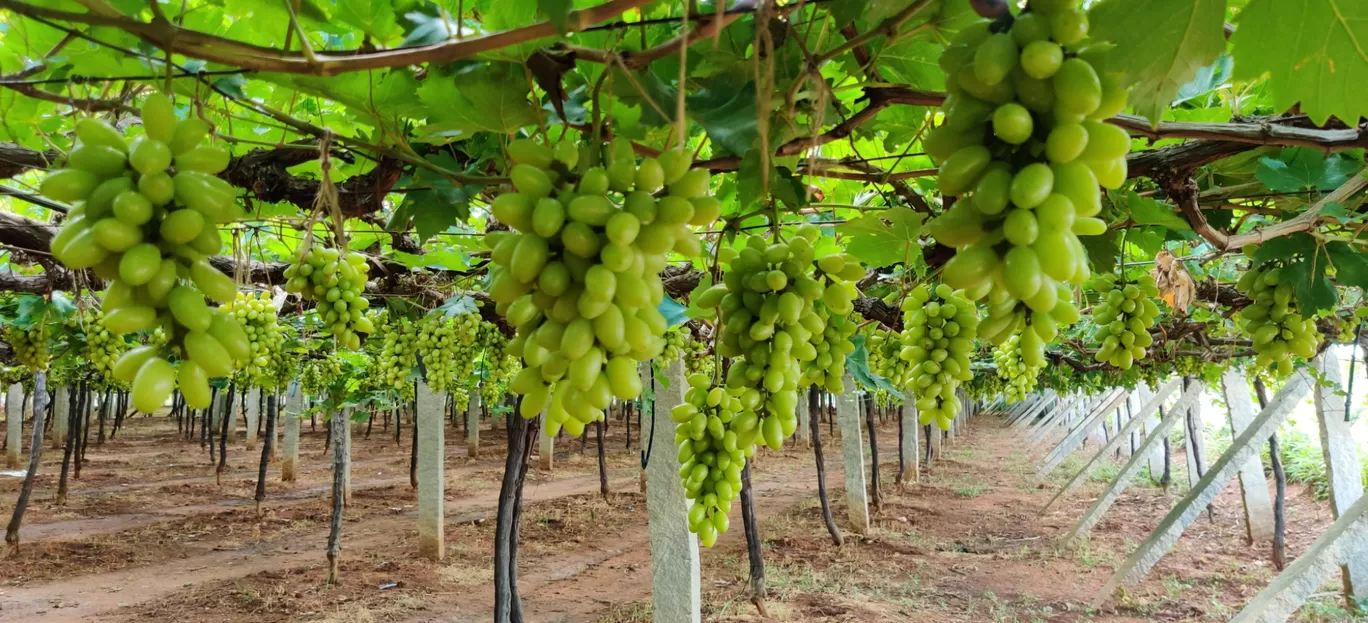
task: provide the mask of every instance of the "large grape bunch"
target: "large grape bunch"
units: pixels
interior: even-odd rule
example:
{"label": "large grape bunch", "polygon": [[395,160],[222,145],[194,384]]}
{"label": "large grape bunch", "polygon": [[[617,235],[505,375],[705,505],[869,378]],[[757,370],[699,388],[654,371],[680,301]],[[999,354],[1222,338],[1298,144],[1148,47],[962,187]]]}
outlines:
{"label": "large grape bunch", "polygon": [[[231,374],[235,363],[250,356],[247,337],[226,313],[208,308],[205,296],[226,304],[236,296],[235,282],[209,263],[209,256],[220,252],[221,240],[217,225],[234,221],[244,215],[231,186],[214,176],[228,165],[228,150],[203,143],[210,127],[197,117],[178,122],[169,100],[158,94],[147,97],[141,112],[145,135],[128,140],[109,124],[89,117],[76,122],[77,146],[71,151],[66,168],[46,175],[40,188],[45,196],[73,204],[64,225],[51,242],[51,253],[70,269],[93,268],[98,276],[111,280],[102,302],[105,328],[116,335],[162,328],[166,343],[131,349],[115,364],[114,375],[120,381],[131,382],[134,407],[149,413],[160,407],[178,384],[190,408],[208,408],[211,396],[208,378]],[[184,355],[177,369],[164,356],[176,351]]]}
{"label": "large grape bunch", "polygon": [[14,324],[6,329],[6,337],[13,351],[17,362],[31,371],[47,370],[50,361],[49,344],[49,336],[50,332],[45,322],[40,321],[31,327],[21,327]]}
{"label": "large grape bunch", "polygon": [[1093,320],[1098,328],[1093,339],[1101,345],[1093,357],[1099,362],[1106,362],[1119,369],[1126,370],[1147,355],[1147,348],[1153,344],[1153,339],[1148,330],[1154,323],[1160,309],[1151,299],[1159,294],[1153,276],[1145,274],[1133,283],[1120,282],[1115,274],[1098,275],[1093,281],[1093,287],[1103,299],[1092,309]]}
{"label": "large grape bunch", "polygon": [[332,384],[342,374],[341,363],[335,353],[327,353],[320,357],[313,357],[308,359],[301,365],[300,378],[301,389],[306,396],[322,397],[327,395]]}
{"label": "large grape bunch", "polygon": [[1257,367],[1270,369],[1277,377],[1286,376],[1293,371],[1293,357],[1308,358],[1315,354],[1322,337],[1312,317],[1304,317],[1294,296],[1294,284],[1283,278],[1283,263],[1271,262],[1250,268],[1237,282],[1236,289],[1253,299],[1254,303],[1240,310],[1237,325],[1253,342]]}
{"label": "large grape bunch", "polygon": [[280,360],[287,357],[285,350],[285,333],[283,325],[278,321],[278,311],[269,292],[239,293],[233,301],[223,306],[223,310],[231,315],[247,335],[249,342],[250,356],[242,362],[240,373],[249,386],[260,387],[277,387],[281,380],[275,377],[276,369],[280,367]]}
{"label": "large grape bunch", "polygon": [[403,318],[394,318],[381,325],[379,332],[382,338],[381,350],[375,361],[377,366],[378,384],[381,388],[395,392],[404,400],[412,400],[414,393],[413,382],[410,375],[416,361],[417,353],[417,337],[418,331],[414,324]]}
{"label": "large grape bunch", "polygon": [[707,225],[719,215],[721,203],[708,195],[710,176],[705,169],[691,169],[692,157],[686,150],[671,150],[637,163],[627,140],[616,141],[609,167],[586,166],[578,176],[571,169],[578,161],[578,151],[562,148],[555,152],[524,138],[508,147],[514,165],[508,173],[517,192],[502,193],[491,205],[492,215],[515,231],[491,231],[485,236],[494,262],[489,293],[497,308],[518,330],[507,351],[522,358],[526,365],[508,386],[523,397],[519,413],[529,419],[545,411],[546,432],[553,435],[563,427],[572,435],[579,435],[586,424],[602,418],[613,397],[629,401],[641,393],[637,362],[651,360],[663,350],[667,321],[656,308],[665,293],[659,275],[671,250],[690,257],[700,254],[700,242],[689,225]]}
{"label": "large grape bunch", "polygon": [[1052,284],[1057,290],[1058,301],[1049,312],[1036,311],[1009,298],[998,301],[999,297],[994,293],[986,310],[986,317],[980,322],[977,336],[999,346],[1010,340],[1016,340],[1018,345],[1014,347],[1029,366],[1037,370],[1044,367],[1046,345],[1054,340],[1061,328],[1069,326],[1078,321],[1080,313],[1070,298],[1073,294],[1065,284]]}
{"label": "large grape bunch", "polygon": [[937,241],[958,249],[941,274],[946,284],[966,290],[972,300],[998,290],[1038,312],[1049,313],[1063,293],[1055,284],[1083,284],[1089,275],[1086,253],[1077,236],[1104,234],[1107,225],[1097,217],[1101,209],[1099,186],[1114,190],[1124,182],[1130,141],[1127,132],[1104,121],[1125,109],[1129,92],[1120,75],[1106,69],[1109,45],[1086,42],[1088,21],[1076,0],[1036,0],[1015,21],[979,22],[964,29],[940,58],[950,92],[943,107],[945,123],[926,137],[925,150],[940,164],[939,185],[945,196],[960,196],[953,206],[929,225]]}
{"label": "large grape bunch", "polygon": [[482,318],[476,313],[465,313],[449,316],[442,312],[434,312],[424,317],[417,325],[416,351],[423,364],[427,384],[436,393],[455,390],[459,384],[472,376],[478,357],[491,345],[481,342],[482,338],[487,340],[488,333],[481,330]]}
{"label": "large grape bunch", "polygon": [[318,311],[339,345],[356,351],[361,345],[360,334],[370,334],[375,328],[365,314],[370,302],[363,296],[369,268],[364,255],[331,248],[319,248],[309,245],[295,255],[293,263],[286,268],[284,275],[287,280],[285,287],[286,291],[300,294],[304,299],[317,301]]}
{"label": "large grape bunch", "polygon": [[689,388],[685,393],[685,401],[672,410],[671,416],[676,425],[675,439],[681,464],[679,472],[687,498],[692,500],[688,513],[689,529],[698,535],[703,547],[712,547],[719,535],[728,531],[731,503],[741,490],[741,471],[746,462],[746,446],[739,432],[732,430],[733,423],[747,414],[753,419],[755,414],[744,407],[743,396],[752,389],[714,386],[711,377],[694,373],[688,377]]}
{"label": "large grape bunch", "polygon": [[803,227],[787,242],[767,243],[762,236],[749,236],[740,252],[724,246],[718,261],[729,262],[721,282],[700,294],[695,302],[702,309],[718,308],[721,332],[715,348],[721,356],[735,358],[727,372],[726,388],[746,390],[740,395],[742,410],[729,427],[739,436],[738,447],[749,455],[758,439],[776,451],[796,428],[797,389],[801,374],[800,362],[816,360],[818,353],[812,342],[813,334],[825,330],[825,324],[813,309],[813,303],[821,299],[834,314],[848,314],[853,311],[852,296],[848,283],[832,283],[826,287],[808,274],[814,257],[813,242],[819,233],[816,227]]}
{"label": "large grape bunch", "polygon": [[112,386],[118,384],[113,375],[113,367],[120,357],[130,348],[130,344],[122,337],[110,332],[104,325],[104,314],[98,309],[86,309],[83,313],[81,319],[84,325],[85,347],[83,358],[90,366],[91,371],[95,372],[105,383]]}
{"label": "large grape bunch", "polygon": [[[851,338],[858,329],[858,324],[849,316],[854,307],[845,307],[846,296],[834,295],[840,301],[838,312],[824,301],[826,289],[837,288],[853,298],[853,285],[846,282],[857,280],[864,276],[864,267],[852,256],[845,254],[830,254],[817,260],[818,272],[813,276],[823,288],[824,298],[812,303],[812,315],[804,314],[800,321],[811,333],[810,340],[815,356],[804,349],[797,354],[803,371],[798,386],[817,385],[832,393],[844,393],[845,358],[855,350]],[[800,234],[812,243],[820,233],[816,226],[804,225]]]}
{"label": "large grape bunch", "polygon": [[904,328],[900,336],[902,346],[898,357],[911,365],[909,390],[914,398],[921,425],[934,423],[946,431],[960,411],[960,402],[955,392],[961,383],[973,377],[969,359],[975,349],[974,342],[979,321],[975,304],[943,283],[933,288],[924,283],[911,290],[901,306],[904,313]]}
{"label": "large grape bunch", "polygon": [[997,376],[1005,382],[1002,393],[1008,404],[1021,401],[1035,389],[1039,372],[1044,366],[1030,364],[1023,355],[1022,346],[1023,339],[1021,335],[1013,335],[994,349],[992,355],[997,368]]}

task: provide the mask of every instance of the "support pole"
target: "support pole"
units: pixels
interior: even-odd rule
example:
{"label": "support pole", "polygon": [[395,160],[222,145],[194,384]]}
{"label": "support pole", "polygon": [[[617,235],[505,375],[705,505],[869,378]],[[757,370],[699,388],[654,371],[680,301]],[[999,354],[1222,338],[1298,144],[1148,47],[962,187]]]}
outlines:
{"label": "support pole", "polygon": [[9,387],[6,399],[7,432],[6,441],[6,469],[18,469],[21,464],[22,440],[23,405],[24,392],[21,383],[14,383]]}
{"label": "support pole", "polygon": [[297,478],[298,461],[299,457],[300,419],[303,409],[304,400],[303,393],[298,381],[292,381],[288,387],[285,410],[282,416],[284,432],[282,462],[282,482],[294,482]]}
{"label": "support pole", "polygon": [[257,443],[257,429],[260,416],[260,401],[261,389],[257,387],[252,387],[247,393],[244,399],[246,410],[245,422],[246,426],[245,437],[247,450],[255,450]]}
{"label": "support pole", "polygon": [[[1363,497],[1364,490],[1352,424],[1346,421],[1345,400],[1338,393],[1343,385],[1339,361],[1332,350],[1327,349],[1320,357],[1311,363],[1332,386],[1315,388],[1314,399],[1320,431],[1322,452],[1325,461],[1332,515],[1337,519]],[[1351,607],[1368,598],[1368,557],[1360,556],[1341,564],[1344,594]]]}
{"label": "support pole", "polygon": [[811,435],[809,423],[810,414],[809,403],[809,393],[805,391],[798,391],[798,403],[796,410],[798,421],[797,429],[795,431],[798,447],[805,448],[809,447],[811,442]]}
{"label": "support pole", "polygon": [[430,560],[439,561],[444,558],[444,454],[443,413],[447,397],[445,393],[435,395],[422,379],[416,383],[418,452],[418,514],[419,556]]}
{"label": "support pole", "polygon": [[841,433],[843,467],[848,509],[848,517],[855,532],[862,535],[869,534],[868,498],[864,468],[864,455],[858,404],[855,395],[855,383],[848,374],[843,377],[844,393],[837,397],[837,405],[836,414]]}
{"label": "support pole", "polygon": [[549,472],[553,470],[554,464],[554,453],[555,437],[549,434],[548,428],[544,426],[540,433],[538,450],[539,454],[539,465],[541,470]]}
{"label": "support pole", "polygon": [[1105,419],[1114,410],[1123,402],[1127,394],[1124,390],[1117,389],[1106,395],[1108,399],[1104,400],[1101,407],[1096,409],[1087,416],[1078,427],[1070,431],[1046,457],[1036,475],[1037,479],[1045,479],[1073,452],[1086,436],[1093,432]]}
{"label": "support pole", "polygon": [[[1207,469],[1209,461],[1207,456],[1205,440],[1205,426],[1199,402],[1190,403],[1185,420],[1186,449],[1185,454],[1187,469],[1187,476],[1190,487],[1195,486]],[[1184,382],[1198,384],[1197,380],[1188,378]]]}
{"label": "support pole", "polygon": [[52,436],[53,447],[57,449],[64,448],[68,431],[70,404],[70,391],[66,385],[56,388],[54,396],[54,414]]}
{"label": "support pole", "polygon": [[479,392],[474,391],[469,401],[466,416],[466,436],[467,454],[469,458],[477,458],[480,444],[479,437],[480,416],[481,412],[481,398]]}
{"label": "support pole", "polygon": [[674,448],[674,425],[668,414],[683,401],[683,393],[687,385],[682,360],[670,361],[663,372],[668,380],[668,387],[657,390],[657,414],[667,414],[662,417],[644,417],[642,422],[644,445],[652,448],[646,468],[647,484],[648,533],[652,563],[652,620],[658,623],[700,623],[701,617],[700,561],[697,536],[689,531],[687,514],[690,505],[679,477],[680,462]]}
{"label": "support pole", "polygon": [[920,460],[919,445],[921,427],[919,423],[919,415],[912,396],[908,394],[904,399],[900,421],[900,441],[899,448],[900,458],[910,476],[905,473],[902,480],[903,484],[908,481],[920,482]]}
{"label": "support pole", "polygon": [[[1248,459],[1240,469],[1238,476],[1244,512],[1247,542],[1251,544],[1271,542],[1274,531],[1273,507],[1269,494],[1267,481],[1257,452]],[[1248,380],[1237,368],[1231,367],[1226,369],[1222,377],[1223,398],[1227,406],[1232,436],[1236,438],[1247,428],[1254,417],[1255,409]]]}

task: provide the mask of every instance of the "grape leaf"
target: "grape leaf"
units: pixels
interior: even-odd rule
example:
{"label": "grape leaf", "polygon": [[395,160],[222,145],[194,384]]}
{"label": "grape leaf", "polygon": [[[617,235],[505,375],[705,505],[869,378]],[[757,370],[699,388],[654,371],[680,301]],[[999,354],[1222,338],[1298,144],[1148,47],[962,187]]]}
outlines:
{"label": "grape leaf", "polygon": [[1105,0],[1092,8],[1089,17],[1092,25],[1091,36],[1116,43],[1118,50],[1109,57],[1110,67],[1125,73],[1135,84],[1130,100],[1137,112],[1157,124],[1178,93],[1179,88],[1193,79],[1199,69],[1216,61],[1225,46],[1224,31],[1225,0]]}
{"label": "grape leaf", "polygon": [[1252,80],[1269,73],[1274,110],[1286,110],[1297,103],[1316,125],[1324,124],[1330,115],[1350,121],[1368,115],[1368,4],[1357,0],[1252,0],[1239,13],[1237,28],[1231,40],[1235,59],[1235,79]]}
{"label": "grape leaf", "polygon": [[1326,274],[1327,263],[1325,258],[1314,255],[1288,264],[1282,269],[1281,278],[1284,283],[1290,280],[1294,285],[1295,295],[1303,314],[1308,316],[1315,311],[1334,310],[1338,300],[1338,293],[1330,279]]}
{"label": "grape leaf", "polygon": [[1175,206],[1146,197],[1141,197],[1134,191],[1129,191],[1126,196],[1126,205],[1130,210],[1132,219],[1139,225],[1159,225],[1171,230],[1180,231],[1192,231],[1189,223],[1177,213]]}
{"label": "grape leaf", "polygon": [[468,295],[463,293],[452,295],[430,313],[435,314],[440,313],[447,318],[452,318],[459,315],[470,313],[478,313],[479,309],[475,299]]}
{"label": "grape leaf", "polygon": [[[697,93],[687,96],[688,111],[704,129],[714,143],[723,147],[728,154],[743,155],[756,145],[758,136],[758,125],[754,82],[738,90],[734,88],[704,88]],[[663,101],[673,102],[672,98]]]}
{"label": "grape leaf", "polygon": [[1303,147],[1295,147],[1281,150],[1276,158],[1261,157],[1255,173],[1256,178],[1274,192],[1289,192],[1310,189],[1328,190],[1340,186],[1352,175],[1362,168],[1362,164],[1336,154],[1328,157],[1323,152]]}
{"label": "grape leaf", "polygon": [[920,259],[921,250],[918,242],[924,215],[909,208],[897,207],[859,217],[837,226],[836,231],[847,238],[846,251],[861,260],[867,267],[878,268],[902,262]]}
{"label": "grape leaf", "polygon": [[1308,257],[1313,255],[1316,251],[1316,241],[1305,233],[1299,232],[1289,235],[1271,239],[1261,244],[1254,252],[1251,258],[1256,266],[1263,263],[1271,261],[1290,258],[1297,255]]}
{"label": "grape leaf", "polygon": [[545,17],[555,26],[560,33],[567,33],[568,19],[570,14],[573,9],[573,0],[537,0],[537,4],[538,12]]}
{"label": "grape leaf", "polygon": [[342,23],[355,27],[381,42],[386,41],[397,34],[398,29],[395,14],[391,0],[338,0],[334,18]]}
{"label": "grape leaf", "polygon": [[454,140],[462,140],[477,132],[483,131],[510,135],[522,127],[537,124],[537,108],[528,100],[529,88],[525,76],[519,68],[507,63],[497,63],[486,66],[465,67],[451,75],[429,76],[416,94],[432,116],[423,131],[430,136],[439,136]]}
{"label": "grape leaf", "polygon": [[885,378],[870,370],[868,363],[868,353],[865,343],[865,335],[855,335],[850,339],[855,349],[846,357],[846,370],[859,385],[871,391],[882,388],[895,396],[902,396],[901,392]]}
{"label": "grape leaf", "polygon": [[1347,243],[1335,241],[1326,243],[1325,250],[1335,270],[1335,280],[1340,286],[1359,287],[1368,293],[1368,255],[1357,251]]}

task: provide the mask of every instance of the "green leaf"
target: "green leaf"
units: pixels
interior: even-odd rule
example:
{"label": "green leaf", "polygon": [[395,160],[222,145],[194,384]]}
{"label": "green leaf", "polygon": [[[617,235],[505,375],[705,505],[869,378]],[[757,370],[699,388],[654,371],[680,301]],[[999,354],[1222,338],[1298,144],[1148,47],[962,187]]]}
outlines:
{"label": "green leaf", "polygon": [[272,73],[254,74],[262,79],[293,88],[305,93],[325,98],[341,104],[358,117],[372,123],[384,122],[397,127],[401,119],[424,116],[428,111],[419,100],[418,83],[406,69],[384,71],[357,72],[327,77]]}
{"label": "green leaf", "polygon": [[1240,12],[1232,40],[1236,78],[1251,81],[1267,73],[1270,79],[1274,109],[1285,110],[1298,104],[1316,125],[1322,125],[1331,115],[1352,121],[1368,114],[1368,4],[1357,0],[1252,0]]}
{"label": "green leaf", "polygon": [[717,314],[717,309],[702,309],[695,304],[698,295],[714,285],[711,273],[705,271],[698,284],[690,294],[689,299],[690,303],[686,312],[689,318],[716,318]]}
{"label": "green leaf", "polygon": [[1326,156],[1323,152],[1305,147],[1295,147],[1281,150],[1276,158],[1261,157],[1255,173],[1256,178],[1274,192],[1292,192],[1310,189],[1329,190],[1340,186],[1352,175],[1362,168],[1362,163],[1337,155]]}
{"label": "green leaf", "polygon": [[673,299],[669,296],[664,296],[657,308],[657,309],[667,321],[667,325],[672,328],[683,324],[688,321],[689,317],[687,313],[688,308]]}
{"label": "green leaf", "polygon": [[430,313],[434,314],[440,313],[447,318],[451,318],[460,315],[471,313],[478,313],[479,309],[478,305],[474,298],[466,294],[455,294],[447,299]]}
{"label": "green leaf", "polygon": [[1105,233],[1097,236],[1083,236],[1079,238],[1087,252],[1093,273],[1113,272],[1119,255],[1118,236],[1116,230],[1109,230]]}
{"label": "green leaf", "polygon": [[430,137],[441,137],[453,141],[466,139],[477,132],[491,132],[499,134],[513,134],[523,127],[537,124],[537,108],[529,99],[529,89],[526,77],[518,67],[504,62],[486,65],[466,67],[451,74],[430,76],[418,90],[418,97],[431,115],[429,124],[421,130]]}
{"label": "green leaf", "polygon": [[334,18],[343,23],[358,28],[378,41],[384,42],[397,34],[398,30],[392,0],[338,0]]}
{"label": "green leaf", "polygon": [[[1222,54],[1217,61],[1198,70],[1193,80],[1179,88],[1173,103],[1175,105],[1209,94],[1218,89],[1228,85],[1233,67],[1233,60],[1228,54]],[[1220,108],[1212,109],[1198,109],[1222,116],[1221,121],[1228,120],[1229,111]]]}
{"label": "green leaf", "polygon": [[1326,252],[1335,270],[1335,280],[1339,285],[1351,287],[1359,287],[1368,293],[1368,255],[1357,251],[1349,244],[1342,242],[1330,242],[1325,245]]}
{"label": "green leaf", "polygon": [[897,207],[859,217],[837,226],[836,231],[847,238],[846,251],[858,258],[869,268],[879,268],[902,262],[908,262],[921,256],[919,241],[924,215],[909,208]]}
{"label": "green leaf", "polygon": [[[726,150],[723,154],[743,155],[756,146],[758,135],[755,83],[749,83],[744,87],[738,90],[733,87],[727,88],[704,89],[686,97],[689,112],[705,130],[712,141]],[[657,99],[661,106],[674,101],[672,97],[663,103]]]}
{"label": "green leaf", "polygon": [[846,358],[846,370],[859,385],[871,391],[878,389],[883,389],[897,396],[901,396],[901,391],[893,385],[885,378],[870,370],[868,363],[868,355],[864,335],[856,335],[850,338],[855,350]]}
{"label": "green leaf", "polygon": [[1146,197],[1141,197],[1134,191],[1129,191],[1126,196],[1126,205],[1130,210],[1132,219],[1139,225],[1159,225],[1171,230],[1180,231],[1192,231],[1189,223],[1176,212],[1175,206]]}
{"label": "green leaf", "polygon": [[1304,258],[1286,265],[1283,269],[1281,278],[1286,282],[1289,278],[1294,285],[1295,295],[1304,316],[1315,312],[1335,309],[1338,299],[1338,293],[1330,279],[1326,274],[1327,263],[1325,258],[1313,255],[1310,259]]}
{"label": "green leaf", "polygon": [[[404,231],[412,224],[415,228],[421,243],[457,224],[466,221],[470,214],[470,200],[482,190],[482,185],[459,185],[438,173],[425,169],[418,169],[415,173],[400,180],[400,186],[416,188],[406,194],[404,201],[392,215],[386,225],[388,231]],[[427,158],[435,165],[450,170],[461,170],[460,165],[450,155],[442,154]]]}
{"label": "green leaf", "polygon": [[1355,219],[1360,216],[1350,212],[1337,202],[1332,201],[1323,205],[1319,213],[1319,216],[1327,217],[1336,219],[1340,224],[1345,224]]}
{"label": "green leaf", "polygon": [[1216,61],[1225,46],[1224,30],[1225,0],[1105,0],[1092,8],[1090,15],[1091,37],[1114,42],[1118,48],[1109,58],[1111,69],[1124,72],[1135,85],[1129,100],[1137,112],[1157,124],[1178,93],[1180,87],[1192,80],[1201,68]]}
{"label": "green leaf", "polygon": [[1310,257],[1316,253],[1316,241],[1303,231],[1289,235],[1271,239],[1261,244],[1254,252],[1251,257],[1255,266],[1266,262],[1291,258],[1295,256]]}
{"label": "green leaf", "polygon": [[574,9],[572,0],[537,0],[537,6],[538,12],[554,25],[556,26],[557,30],[563,34],[567,32],[569,14]]}

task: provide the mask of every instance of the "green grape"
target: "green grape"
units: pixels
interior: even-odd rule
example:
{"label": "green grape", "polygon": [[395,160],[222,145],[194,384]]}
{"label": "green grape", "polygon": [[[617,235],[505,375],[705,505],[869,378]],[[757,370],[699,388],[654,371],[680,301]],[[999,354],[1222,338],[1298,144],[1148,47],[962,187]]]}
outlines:
{"label": "green grape", "polygon": [[[818,385],[833,393],[844,393],[845,358],[855,350],[851,339],[859,325],[849,315],[852,308],[846,305],[854,296],[853,284],[848,283],[846,276],[858,278],[863,275],[864,269],[854,257],[847,254],[831,254],[818,261],[818,272],[813,276],[824,295],[812,303],[810,312],[803,312],[798,321],[811,335],[809,342],[811,349],[799,347],[793,354],[799,360],[802,370],[799,387]],[[843,313],[834,313],[826,301],[828,291],[833,292],[834,304]],[[812,244],[816,240],[800,237],[790,241],[790,248],[798,238]],[[811,228],[803,230],[808,234],[812,233]]]}
{"label": "green grape", "polygon": [[1295,296],[1293,282],[1283,279],[1284,261],[1274,261],[1252,267],[1237,281],[1236,288],[1254,300],[1252,304],[1240,310],[1237,325],[1252,341],[1258,367],[1268,369],[1277,377],[1285,377],[1293,371],[1295,358],[1306,359],[1315,355],[1322,338],[1313,318],[1303,316]]}
{"label": "green grape", "polygon": [[701,374],[709,378],[713,377],[716,366],[715,358],[710,354],[708,344],[693,337],[686,326],[679,326],[668,330],[665,335],[665,346],[657,361],[666,362],[682,359],[684,363],[686,375]]}
{"label": "green grape", "polygon": [[[1035,390],[1039,371],[1045,366],[1028,363],[1022,352],[1022,334],[1014,334],[995,348],[992,355],[997,368],[997,376],[1006,382],[1000,389],[1008,404],[1020,401]],[[1023,328],[1023,333],[1028,330]]]}
{"label": "green grape", "polygon": [[98,375],[108,386],[117,387],[122,385],[112,375],[114,363],[132,346],[120,336],[116,335],[103,326],[103,313],[98,309],[87,309],[82,316],[85,336],[85,347],[82,358],[90,365],[90,369]]}
{"label": "green grape", "polygon": [[688,376],[689,389],[685,393],[685,401],[672,410],[671,416],[676,426],[675,440],[681,467],[678,472],[688,499],[692,500],[688,514],[690,530],[698,535],[703,547],[712,547],[720,534],[727,532],[731,504],[741,491],[741,470],[745,466],[747,455],[741,446],[741,437],[732,426],[754,418],[754,412],[744,409],[743,396],[751,389],[714,386],[710,377],[700,374]]}
{"label": "green grape", "polygon": [[1035,4],[1006,30],[999,23],[980,22],[945,50],[941,62],[950,91],[943,108],[945,122],[927,136],[925,149],[940,164],[939,183],[942,193],[960,198],[928,224],[928,231],[941,243],[956,249],[955,256],[943,267],[942,280],[953,288],[963,289],[970,300],[979,300],[991,291],[1027,303],[1034,312],[1049,313],[1057,302],[1071,299],[1055,286],[1085,283],[1091,271],[1079,236],[1104,234],[1107,225],[1096,217],[1101,208],[1099,186],[1114,190],[1124,181],[1130,141],[1124,129],[1098,122],[1125,108],[1128,92],[1119,76],[1102,70],[1110,50],[1102,44],[1080,45],[1089,27],[1075,0],[1063,0],[1045,5]]}
{"label": "green grape", "polygon": [[705,169],[690,169],[691,155],[678,150],[636,162],[628,141],[615,141],[607,168],[597,166],[566,149],[552,150],[524,138],[508,148],[515,163],[507,173],[517,191],[500,194],[489,207],[494,217],[514,231],[489,231],[485,237],[494,263],[488,295],[518,332],[505,351],[522,359],[524,366],[508,384],[509,390],[522,396],[520,414],[528,419],[543,413],[547,434],[554,435],[562,428],[577,437],[587,424],[602,419],[613,398],[630,401],[642,392],[636,364],[655,358],[664,350],[667,323],[657,308],[665,293],[658,274],[672,251],[691,258],[700,254],[700,244],[690,225],[703,226],[715,218],[721,207],[707,194],[710,177]]}
{"label": "green grape", "polygon": [[[146,134],[129,138],[105,122],[91,118],[79,120],[76,143],[64,168],[46,175],[39,186],[44,196],[72,203],[72,210],[49,246],[54,256],[71,270],[90,269],[111,283],[101,305],[103,328],[114,336],[143,331],[160,331],[151,351],[136,349],[138,355],[121,366],[118,382],[131,383],[134,408],[149,413],[163,405],[182,377],[196,384],[186,395],[200,398],[209,373],[226,375],[241,352],[224,347],[222,339],[237,344],[244,338],[233,330],[206,332],[212,324],[224,325],[223,313],[206,307],[205,296],[227,304],[236,295],[236,283],[209,263],[208,257],[218,253],[222,244],[217,225],[236,221],[244,215],[231,185],[215,176],[230,162],[225,148],[200,143],[208,136],[208,128],[200,119],[177,120],[170,102],[159,94],[147,96],[141,114]],[[177,353],[187,363],[179,374],[166,358]]]}
{"label": "green grape", "polygon": [[409,376],[416,362],[417,354],[417,328],[405,319],[401,318],[376,325],[382,341],[381,353],[376,357],[377,371],[377,382],[380,387],[394,392],[404,401],[412,400],[414,395],[413,381]]}
{"label": "green grape", "polygon": [[361,347],[360,334],[370,334],[375,328],[365,314],[370,302],[363,296],[369,268],[365,256],[342,250],[305,245],[295,257],[293,263],[285,269],[286,291],[299,294],[304,299],[317,301],[319,312],[339,346],[353,350]]}
{"label": "green grape", "polygon": [[329,393],[329,389],[342,373],[341,363],[335,353],[327,353],[317,357],[311,357],[302,363],[300,374],[300,387],[305,396],[324,396]]}
{"label": "green grape", "polygon": [[250,353],[241,363],[240,373],[242,383],[248,387],[278,388],[285,379],[276,376],[277,369],[281,367],[283,360],[292,358],[285,352],[285,328],[278,320],[278,312],[268,292],[254,293],[239,293],[235,299],[221,308],[230,314],[247,335]]}
{"label": "green grape", "polygon": [[13,351],[17,362],[32,371],[40,371],[47,370],[50,362],[49,347],[49,330],[46,323],[40,321],[30,328],[26,328],[13,325],[7,328],[6,333],[7,339]]}
{"label": "green grape", "polygon": [[915,400],[921,424],[935,423],[945,431],[959,413],[960,402],[955,392],[959,385],[973,377],[969,358],[974,353],[979,321],[975,304],[943,283],[933,288],[922,284],[912,290],[902,304],[904,315],[904,328],[900,336],[901,348],[897,357],[910,365],[907,387]]}
{"label": "green grape", "polygon": [[486,324],[478,314],[473,312],[450,316],[434,311],[417,324],[416,351],[423,364],[426,382],[434,392],[454,391],[457,386],[473,376],[476,364],[481,353],[496,345],[490,331],[482,331],[481,325]]}
{"label": "green grape", "polygon": [[872,326],[866,337],[867,356],[871,370],[890,381],[895,387],[906,388],[911,382],[910,374],[911,366],[907,361],[899,357],[902,347],[900,336],[879,328],[877,324]]}
{"label": "green grape", "polygon": [[1097,328],[1093,338],[1100,346],[1094,357],[1097,362],[1106,362],[1122,370],[1130,369],[1134,363],[1146,357],[1148,348],[1153,344],[1153,339],[1147,330],[1154,325],[1159,309],[1151,298],[1159,295],[1153,276],[1146,274],[1133,283],[1119,282],[1115,275],[1105,274],[1093,279],[1093,289],[1099,293],[1101,300],[1092,310],[1093,321]]}

